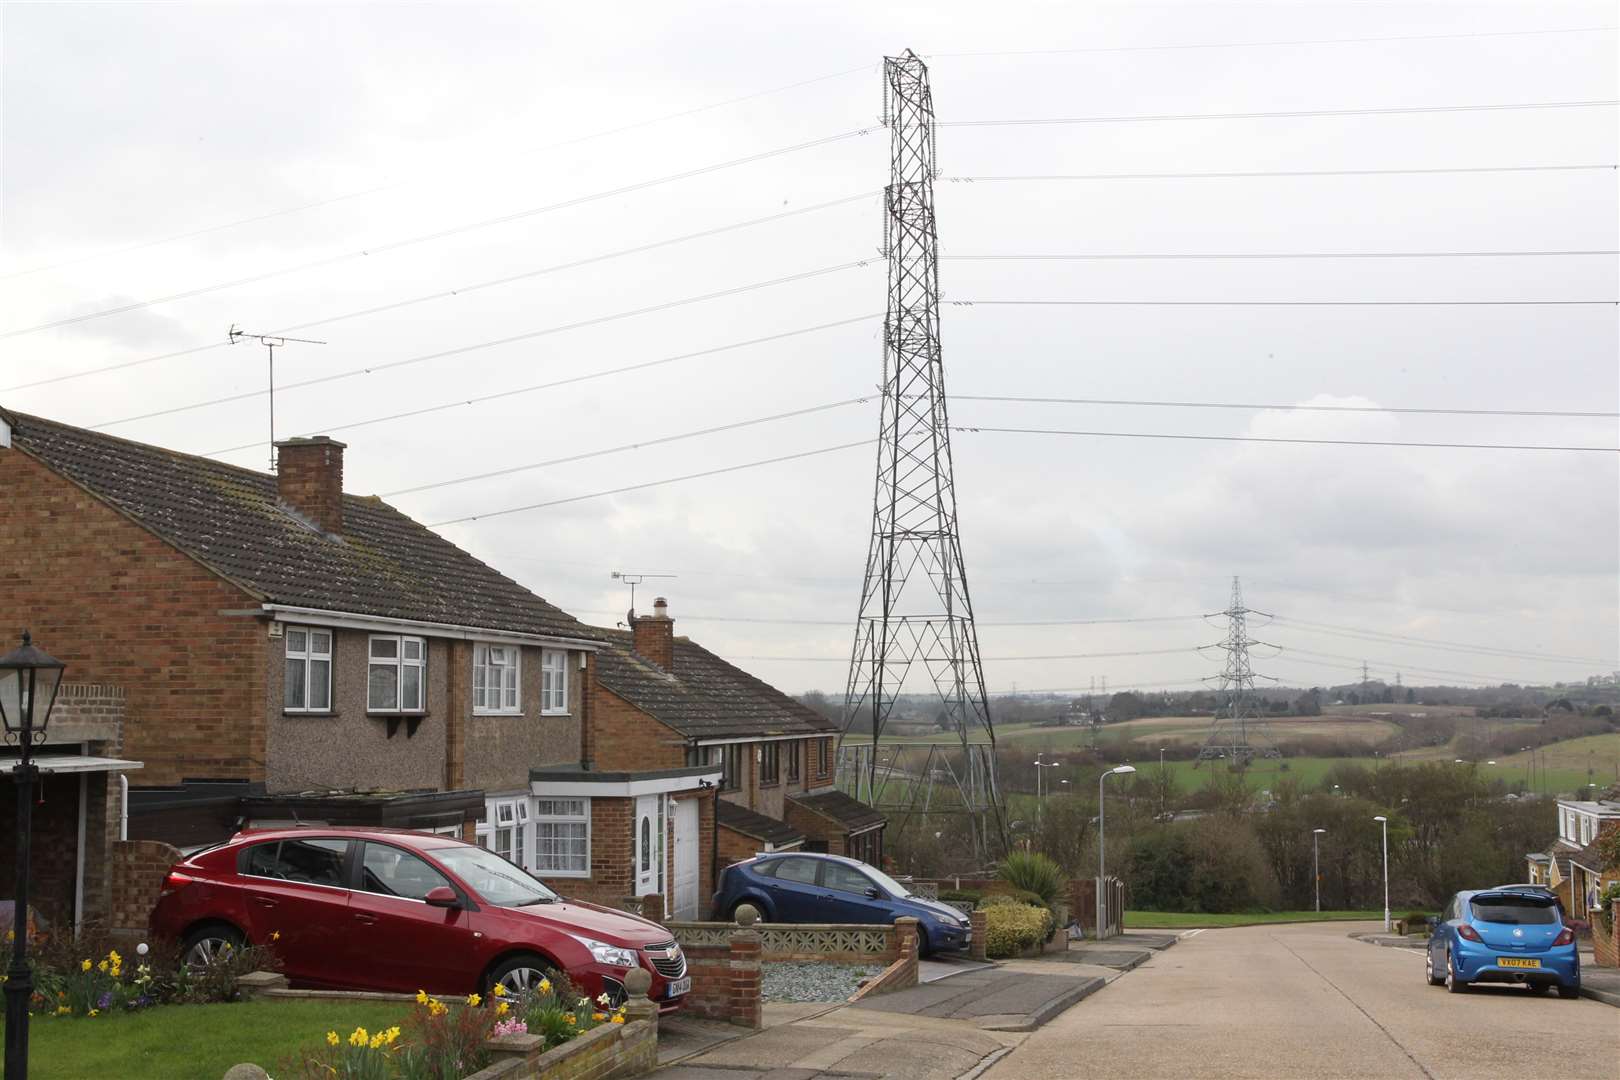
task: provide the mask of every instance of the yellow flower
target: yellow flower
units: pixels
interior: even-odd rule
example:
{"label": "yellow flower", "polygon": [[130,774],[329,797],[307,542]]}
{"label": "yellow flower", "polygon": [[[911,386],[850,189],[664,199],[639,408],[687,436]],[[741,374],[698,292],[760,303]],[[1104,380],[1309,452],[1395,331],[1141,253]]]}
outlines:
{"label": "yellow flower", "polygon": [[269,941],[272,942],[278,941],[281,935],[279,931],[274,931],[270,936]]}
{"label": "yellow flower", "polygon": [[67,1006],[59,1006],[55,1011],[55,1015],[60,1016],[71,1014],[71,1009]]}
{"label": "yellow flower", "polygon": [[448,1007],[444,1005],[436,999],[430,999],[428,1006],[430,1016],[436,1017],[444,1014],[448,1012]]}
{"label": "yellow flower", "polygon": [[480,1004],[482,999],[479,994],[474,993],[467,996],[466,1000],[466,1004],[472,1007],[476,1007]]}
{"label": "yellow flower", "polygon": [[327,1032],[326,1041],[329,1046],[337,1047],[340,1043],[340,1038],[335,1030]]}
{"label": "yellow flower", "polygon": [[117,965],[121,963],[121,955],[115,950],[110,950],[108,954],[107,958],[112,964]]}
{"label": "yellow flower", "polygon": [[548,979],[543,978],[538,985],[538,988],[541,993],[551,993],[552,985]]}
{"label": "yellow flower", "polygon": [[504,984],[498,983],[491,988],[491,993],[497,997],[505,996],[507,992]]}
{"label": "yellow flower", "polygon": [[607,1019],[607,1014],[599,1011],[593,1013],[592,1016],[593,1020],[600,1022]]}
{"label": "yellow flower", "polygon": [[88,1011],[87,1016],[91,1017],[95,1017],[99,1014],[99,1010],[93,1008]]}
{"label": "yellow flower", "polygon": [[391,1044],[397,1040],[401,1033],[401,1028],[397,1025],[389,1028],[386,1034],[385,1042]]}
{"label": "yellow flower", "polygon": [[571,1026],[578,1024],[576,1016],[572,1014],[568,1014],[565,1018],[567,1024]]}
{"label": "yellow flower", "polygon": [[5,938],[6,942],[11,942],[15,940],[15,930],[7,930]]}
{"label": "yellow flower", "polygon": [[348,1041],[351,1046],[359,1047],[363,1047],[367,1045],[369,1041],[369,1035],[365,1028],[361,1027],[357,1027],[354,1032],[350,1035]]}
{"label": "yellow flower", "polygon": [[388,1041],[385,1032],[378,1032],[369,1040],[369,1048],[373,1050],[378,1050],[386,1046]]}
{"label": "yellow flower", "polygon": [[430,999],[425,990],[419,990],[415,999],[418,1004],[428,1004]]}
{"label": "yellow flower", "polygon": [[497,1003],[495,1011],[497,1016],[504,1016],[510,1011],[510,1007],[508,1003],[504,1001]]}
{"label": "yellow flower", "polygon": [[615,1013],[611,1018],[611,1023],[621,1025],[626,1022],[624,1014],[620,1013]]}
{"label": "yellow flower", "polygon": [[86,972],[90,971],[92,967],[92,961],[89,959],[84,959],[81,963],[81,971]]}

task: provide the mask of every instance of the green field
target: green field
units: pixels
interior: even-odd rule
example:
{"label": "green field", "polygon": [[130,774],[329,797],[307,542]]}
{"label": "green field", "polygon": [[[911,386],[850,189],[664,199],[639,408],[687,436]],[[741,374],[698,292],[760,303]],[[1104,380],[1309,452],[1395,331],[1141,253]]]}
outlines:
{"label": "green field", "polygon": [[1172,913],[1128,910],[1125,915],[1125,930],[1157,928],[1170,929],[1208,928],[1290,923],[1341,921],[1374,921],[1382,923],[1383,911],[1289,911],[1269,913],[1234,913],[1230,914]]}

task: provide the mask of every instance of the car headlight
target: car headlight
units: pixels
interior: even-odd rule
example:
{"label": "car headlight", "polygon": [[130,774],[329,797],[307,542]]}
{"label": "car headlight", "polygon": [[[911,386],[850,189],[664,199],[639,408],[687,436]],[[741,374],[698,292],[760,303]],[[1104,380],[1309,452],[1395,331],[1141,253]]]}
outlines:
{"label": "car headlight", "polygon": [[638,966],[637,956],[634,950],[571,934],[579,942],[588,949],[595,960],[600,963],[627,968]]}

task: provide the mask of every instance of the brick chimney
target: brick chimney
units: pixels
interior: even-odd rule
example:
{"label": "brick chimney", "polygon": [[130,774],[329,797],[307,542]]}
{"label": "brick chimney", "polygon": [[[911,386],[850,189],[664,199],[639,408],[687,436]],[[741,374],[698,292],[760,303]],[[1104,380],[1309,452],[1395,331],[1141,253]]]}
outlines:
{"label": "brick chimney", "polygon": [[343,452],[347,445],[323,435],[306,438],[294,438],[276,443],[278,495],[282,503],[312,522],[326,534],[342,533]]}
{"label": "brick chimney", "polygon": [[669,617],[667,600],[661,596],[654,600],[654,614],[650,616],[636,616],[632,622],[634,649],[642,657],[667,672],[673,673],[673,620]]}

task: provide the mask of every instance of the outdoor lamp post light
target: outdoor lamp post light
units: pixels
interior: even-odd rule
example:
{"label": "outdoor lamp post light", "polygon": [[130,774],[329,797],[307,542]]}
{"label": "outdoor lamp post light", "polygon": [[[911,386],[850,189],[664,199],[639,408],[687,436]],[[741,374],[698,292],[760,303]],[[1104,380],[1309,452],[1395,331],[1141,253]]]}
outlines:
{"label": "outdoor lamp post light", "polygon": [[28,1009],[34,986],[27,956],[29,921],[29,874],[32,796],[37,767],[31,761],[31,751],[36,738],[43,740],[65,665],[32,645],[30,633],[24,631],[20,647],[0,657],[0,714],[6,741],[17,743],[20,752],[12,773],[17,792],[16,857],[12,953],[5,984],[5,1080],[26,1080],[28,1064]]}
{"label": "outdoor lamp post light", "polygon": [[1373,819],[1381,824],[1382,830],[1383,879],[1384,887],[1384,927],[1386,934],[1390,929],[1391,921],[1390,916],[1389,895],[1387,832],[1387,816],[1379,815]]}
{"label": "outdoor lamp post light", "polygon": [[1102,938],[1104,928],[1107,924],[1107,914],[1105,892],[1105,878],[1104,783],[1108,776],[1118,774],[1131,774],[1136,771],[1133,765],[1125,764],[1103,772],[1099,778],[1099,812],[1098,816],[1099,832],[1099,873],[1097,883],[1096,895],[1098,939]]}
{"label": "outdoor lamp post light", "polygon": [[1327,830],[1316,827],[1313,831],[1313,875],[1315,891],[1315,911],[1321,912],[1320,891],[1319,850],[1319,837]]}
{"label": "outdoor lamp post light", "polygon": [[1038,758],[1033,763],[1037,770],[1037,822],[1042,821],[1044,808],[1043,788],[1044,769],[1060,767],[1062,763],[1058,761],[1047,763],[1039,759],[1042,755],[1038,754]]}

